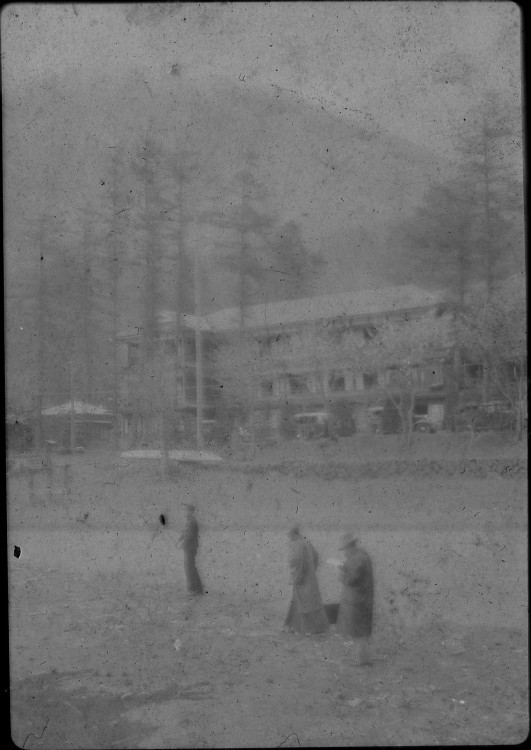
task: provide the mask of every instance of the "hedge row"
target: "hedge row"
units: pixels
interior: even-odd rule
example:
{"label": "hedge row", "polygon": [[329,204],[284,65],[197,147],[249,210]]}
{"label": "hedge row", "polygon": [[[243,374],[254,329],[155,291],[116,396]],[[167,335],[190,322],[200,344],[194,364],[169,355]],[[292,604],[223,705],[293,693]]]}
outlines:
{"label": "hedge row", "polygon": [[507,478],[527,473],[527,459],[516,459],[499,458],[495,459],[474,459],[451,461],[420,459],[416,461],[397,460],[391,461],[378,461],[356,464],[333,462],[310,463],[294,460],[265,465],[256,465],[248,464],[242,468],[245,473],[265,474],[274,470],[286,476],[305,477],[315,476],[326,479],[337,479],[350,480],[372,478],[383,478],[395,476],[426,477],[438,476],[455,477],[461,476],[482,478],[494,474]]}

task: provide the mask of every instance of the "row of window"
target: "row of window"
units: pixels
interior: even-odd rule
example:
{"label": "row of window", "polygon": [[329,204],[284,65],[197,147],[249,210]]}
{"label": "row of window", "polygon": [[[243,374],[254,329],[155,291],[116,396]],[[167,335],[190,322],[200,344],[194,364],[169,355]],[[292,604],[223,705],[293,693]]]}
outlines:
{"label": "row of window", "polygon": [[[257,340],[257,343],[260,356],[289,356],[293,344],[299,340],[299,333],[280,332],[280,333],[268,335]],[[351,323],[347,320],[339,320],[331,323],[327,327],[327,331],[330,337],[339,337],[346,333],[353,333],[359,337],[360,342],[365,342],[370,340],[374,335],[375,329],[370,326],[360,328]]]}
{"label": "row of window", "polygon": [[[355,373],[338,370],[331,371],[328,377],[326,385],[328,391],[332,393],[367,390],[375,387],[379,384],[391,386],[403,377],[402,373],[396,369],[390,368],[380,377],[375,373]],[[298,373],[296,374],[280,375],[273,378],[263,380],[260,386],[261,395],[280,396],[287,394],[295,394],[316,393],[323,387],[311,375]],[[436,362],[432,364],[411,368],[407,374],[418,387],[430,388],[441,386],[443,381],[442,363]],[[127,349],[127,363],[129,367],[137,365],[139,361],[140,348],[138,342],[128,342]],[[195,359],[195,342],[192,338],[181,342],[181,354],[185,356],[185,361],[193,363]],[[192,397],[192,389],[196,386],[190,382],[185,389],[182,385],[178,384],[181,399],[184,395]],[[174,341],[168,339],[165,343],[167,353],[174,354],[176,345]],[[211,352],[210,347],[207,354]]]}
{"label": "row of window", "polygon": [[[278,358],[289,357],[295,334],[283,333],[270,335],[256,341],[258,355],[266,357],[271,356]],[[180,355],[186,362],[195,360],[196,353],[195,338],[189,338],[181,341]],[[127,367],[138,365],[140,353],[140,345],[138,341],[127,342]],[[170,356],[175,355],[177,346],[175,340],[167,339],[164,343],[166,353]],[[362,341],[369,341],[372,335],[372,328],[364,328],[356,331]],[[330,335],[339,334],[351,329],[344,325],[329,331]],[[211,347],[207,347],[203,353],[207,358],[211,351]]]}
{"label": "row of window", "polygon": [[[329,392],[336,393],[367,390],[376,387],[380,384],[390,386],[398,382],[403,376],[398,370],[390,368],[380,378],[376,373],[348,374],[338,371],[333,371],[329,374],[326,386]],[[272,379],[263,380],[260,388],[262,396],[281,396],[286,394],[299,395],[310,393],[318,393],[321,386],[311,375],[299,374],[290,374]],[[426,388],[442,387],[443,381],[442,363],[433,363],[428,366],[412,368],[408,373],[408,377],[419,387]]]}

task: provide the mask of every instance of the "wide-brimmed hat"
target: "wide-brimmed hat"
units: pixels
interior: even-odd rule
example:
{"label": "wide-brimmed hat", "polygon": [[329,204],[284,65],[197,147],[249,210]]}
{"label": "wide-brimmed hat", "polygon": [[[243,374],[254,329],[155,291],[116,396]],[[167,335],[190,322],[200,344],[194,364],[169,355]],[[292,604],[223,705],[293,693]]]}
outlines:
{"label": "wide-brimmed hat", "polygon": [[339,548],[341,550],[346,548],[357,543],[357,538],[351,533],[347,533],[342,536],[341,541]]}

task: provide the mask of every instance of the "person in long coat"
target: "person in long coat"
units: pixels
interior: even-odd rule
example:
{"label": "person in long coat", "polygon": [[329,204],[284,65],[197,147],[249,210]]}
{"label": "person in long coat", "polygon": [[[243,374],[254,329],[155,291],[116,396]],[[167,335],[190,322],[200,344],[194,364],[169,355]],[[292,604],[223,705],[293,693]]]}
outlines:
{"label": "person in long coat", "polygon": [[184,564],[186,581],[188,593],[192,595],[196,595],[203,594],[203,586],[195,561],[198,550],[199,542],[199,525],[195,515],[195,506],[188,504],[186,505],[187,515],[187,521],[180,538],[180,543],[184,552]]}
{"label": "person in long coat", "polygon": [[372,562],[367,552],[356,545],[357,541],[352,534],[347,534],[343,537],[340,549],[345,552],[345,561],[339,569],[339,575],[342,586],[342,591],[336,626],[336,631],[345,638],[353,641],[355,646],[355,662],[360,665],[371,663],[370,656],[368,638],[372,634],[374,586]]}
{"label": "person in long coat", "polygon": [[328,620],[322,602],[319,590],[316,572],[318,565],[318,554],[310,541],[304,538],[297,527],[293,527],[289,532],[290,548],[289,560],[293,589],[292,598],[284,626],[289,631],[305,634],[312,634],[325,633],[328,629]]}

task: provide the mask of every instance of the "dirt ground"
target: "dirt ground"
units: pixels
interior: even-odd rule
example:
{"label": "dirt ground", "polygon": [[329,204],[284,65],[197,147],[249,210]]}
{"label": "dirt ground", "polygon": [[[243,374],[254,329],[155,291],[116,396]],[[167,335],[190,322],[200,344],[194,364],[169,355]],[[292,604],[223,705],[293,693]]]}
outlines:
{"label": "dirt ground", "polygon": [[[8,539],[12,740],[21,748],[289,747],[383,745],[512,744],[523,741],[528,733],[527,533],[527,478],[374,479],[357,483],[244,472],[242,463],[207,469],[185,467],[169,480],[161,479],[158,467],[148,462],[130,462],[103,453],[57,458],[51,483],[39,477],[34,500],[28,498],[25,477],[13,476],[8,483]],[[353,528],[374,560],[376,586],[372,667],[354,667],[351,647],[331,630],[326,636],[300,637],[280,632],[291,594],[286,563],[286,527],[296,519],[320,553],[319,580],[324,601],[338,601],[339,586],[333,564],[340,534]],[[183,517],[182,502],[196,502],[202,530],[199,564],[207,594],[191,599],[185,593],[182,557],[176,543]],[[360,447],[343,442],[333,447],[293,444],[276,451],[312,461],[324,452],[362,457]],[[64,493],[62,462],[72,465],[72,495]],[[252,460],[275,463],[275,449],[259,452]],[[431,450],[459,452],[459,447],[430,441]],[[380,454],[397,452],[394,443],[381,438]],[[496,455],[505,447],[491,444],[482,447]],[[425,441],[413,450],[428,451]]]}

